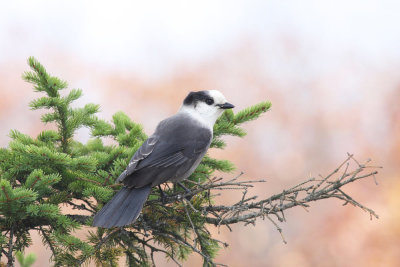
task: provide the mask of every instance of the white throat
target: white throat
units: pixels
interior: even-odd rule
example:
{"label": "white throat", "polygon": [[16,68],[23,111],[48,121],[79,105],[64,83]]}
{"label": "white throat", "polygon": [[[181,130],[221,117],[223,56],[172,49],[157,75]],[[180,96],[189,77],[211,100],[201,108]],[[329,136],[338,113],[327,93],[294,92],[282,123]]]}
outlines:
{"label": "white throat", "polygon": [[178,112],[179,113],[187,114],[190,117],[196,121],[201,125],[213,131],[213,127],[215,123],[218,118],[222,113],[212,113],[214,114],[201,113],[194,109],[193,107],[189,106],[182,105]]}

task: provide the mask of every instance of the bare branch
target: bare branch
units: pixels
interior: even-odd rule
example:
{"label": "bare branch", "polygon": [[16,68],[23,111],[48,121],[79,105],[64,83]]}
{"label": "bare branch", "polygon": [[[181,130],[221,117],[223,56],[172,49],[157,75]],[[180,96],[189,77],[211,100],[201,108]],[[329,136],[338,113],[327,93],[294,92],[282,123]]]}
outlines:
{"label": "bare branch", "polygon": [[[367,165],[369,161],[362,165],[349,154],[346,160],[330,173],[320,179],[311,178],[292,187],[270,197],[256,202],[255,201],[248,203],[244,198],[248,190],[243,191],[242,200],[235,204],[230,206],[223,205],[217,206],[209,206],[205,208],[206,217],[207,222],[217,226],[237,223],[242,222],[246,223],[253,221],[257,218],[266,216],[275,226],[281,234],[280,228],[276,223],[269,215],[275,215],[280,222],[285,222],[284,211],[293,207],[300,206],[306,209],[314,201],[332,198],[336,198],[344,201],[344,205],[349,203],[369,213],[371,217],[379,218],[375,212],[355,200],[349,195],[344,192],[342,188],[346,185],[353,182],[370,177],[376,179],[377,169],[381,167]],[[235,182],[238,187],[247,187],[248,182]],[[226,185],[219,183],[220,188]],[[252,201],[255,197],[246,199]],[[232,182],[228,184],[232,187]],[[352,163],[356,163],[354,167]],[[354,168],[349,170],[352,166]],[[282,238],[285,243],[286,241]],[[202,186],[207,187],[207,185]]]}
{"label": "bare branch", "polygon": [[[185,221],[190,230],[200,238],[198,226],[193,222],[191,213],[203,216],[206,223],[218,226],[225,225],[231,230],[229,225],[237,223],[254,224],[257,218],[268,219],[274,226],[280,234],[284,243],[286,242],[279,224],[286,221],[285,214],[286,210],[296,207],[302,207],[307,211],[312,202],[327,199],[340,199],[344,205],[349,203],[369,213],[371,218],[379,218],[375,212],[357,201],[342,189],[347,184],[371,177],[375,182],[379,167],[370,165],[368,161],[362,164],[349,154],[347,158],[340,165],[327,175],[309,178],[290,188],[266,198],[258,200],[259,196],[248,196],[248,190],[256,184],[266,182],[262,180],[250,181],[251,180],[240,181],[243,173],[225,182],[222,178],[211,178],[205,183],[190,181],[186,182],[193,184],[191,193],[175,192],[164,198],[163,202],[159,199],[149,200],[145,206],[154,207],[159,205],[165,207],[174,207],[175,204],[183,201],[183,214],[172,217],[167,217],[162,220],[152,221],[144,215],[141,215],[138,221],[126,229],[133,230],[135,234],[143,234],[144,238],[137,241],[151,250],[151,257],[152,261],[154,252],[162,252],[179,264],[174,258],[174,253],[154,246],[149,243],[153,238],[144,239],[149,236],[157,236],[162,237],[189,248],[194,252],[202,256],[205,261],[213,265],[219,264],[212,262],[211,258],[200,250],[196,239],[190,242],[177,233],[168,231],[165,226],[168,224],[168,220],[173,220],[180,223]],[[201,193],[209,197],[211,190],[239,190],[243,193],[238,201],[230,205],[214,205],[207,201],[207,205],[195,206],[194,202],[185,200]],[[86,223],[91,216],[76,215],[66,215],[82,223]],[[213,239],[214,241],[225,244],[221,241]]]}

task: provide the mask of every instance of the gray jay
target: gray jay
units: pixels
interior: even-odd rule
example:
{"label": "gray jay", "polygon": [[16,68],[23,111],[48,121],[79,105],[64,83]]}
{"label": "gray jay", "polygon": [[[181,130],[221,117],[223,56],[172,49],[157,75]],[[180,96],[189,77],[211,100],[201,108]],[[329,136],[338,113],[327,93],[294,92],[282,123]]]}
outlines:
{"label": "gray jay", "polygon": [[152,188],[166,182],[179,182],[189,177],[194,171],[207,151],[212,140],[214,124],[224,110],[234,108],[232,104],[228,103],[221,92],[215,90],[190,92],[183,102],[182,106],[176,114],[160,122],[155,131],[134,154],[127,167],[115,182],[121,182],[125,185],[94,217],[93,225],[106,228],[124,226],[132,223],[137,219]]}

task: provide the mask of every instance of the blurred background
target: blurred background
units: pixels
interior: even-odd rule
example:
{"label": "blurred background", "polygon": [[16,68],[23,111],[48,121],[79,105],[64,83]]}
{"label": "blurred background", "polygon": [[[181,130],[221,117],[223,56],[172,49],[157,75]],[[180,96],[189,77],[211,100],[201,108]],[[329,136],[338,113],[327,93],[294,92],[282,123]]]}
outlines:
{"label": "blurred background", "polygon": [[[251,193],[265,198],[312,175],[326,175],[340,164],[350,151],[360,162],[372,158],[373,164],[384,166],[377,177],[378,187],[371,179],[348,186],[345,190],[357,200],[376,211],[381,219],[371,221],[367,213],[333,200],[321,201],[310,208],[308,213],[301,209],[293,209],[286,213],[287,222],[282,225],[287,244],[283,244],[279,234],[269,221],[258,220],[256,226],[235,225],[232,232],[214,229],[215,237],[228,242],[230,246],[220,251],[217,261],[232,266],[400,266],[400,74],[400,2],[380,0],[294,1],[116,1],[110,2],[95,1],[9,1],[0,3],[0,145],[5,148],[10,140],[8,133],[13,128],[34,136],[43,129],[39,111],[29,111],[28,103],[38,95],[20,76],[27,68],[26,59],[33,55],[53,74],[69,82],[70,88],[83,88],[84,96],[77,104],[96,103],[101,105],[100,117],[109,120],[116,111],[123,111],[143,126],[149,135],[160,120],[176,112],[187,93],[192,90],[215,89],[222,91],[230,102],[236,105],[236,111],[265,100],[272,101],[272,109],[261,118],[245,125],[248,134],[244,139],[226,138],[229,146],[223,151],[211,151],[212,156],[232,160],[237,166],[236,173],[223,175],[228,178],[241,171],[250,179],[266,179],[267,183],[257,186]],[[40,237],[34,235],[35,246],[29,249],[40,256],[34,266],[48,266],[50,252],[41,245]],[[192,256],[183,266],[200,266],[199,257]],[[77,138],[84,142],[89,138],[89,130],[80,130]],[[175,266],[159,256],[159,266]],[[236,198],[230,194],[224,201],[229,202]]]}

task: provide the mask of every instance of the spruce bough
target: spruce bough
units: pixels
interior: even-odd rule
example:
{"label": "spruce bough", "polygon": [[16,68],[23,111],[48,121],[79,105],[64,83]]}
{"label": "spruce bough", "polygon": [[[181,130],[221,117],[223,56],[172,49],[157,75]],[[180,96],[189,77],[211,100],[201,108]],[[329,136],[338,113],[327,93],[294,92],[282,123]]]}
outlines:
{"label": "spruce bough", "polygon": [[[187,258],[190,253],[196,252],[203,258],[205,267],[215,265],[213,260],[219,248],[225,244],[213,238],[207,228],[206,208],[213,204],[213,198],[209,190],[202,190],[202,185],[208,183],[216,171],[231,172],[235,169],[230,161],[216,159],[206,156],[185,184],[196,194],[189,203],[183,196],[186,192],[167,184],[164,190],[169,197],[165,203],[160,203],[159,191],[154,188],[137,222],[129,227],[111,229],[91,228],[88,232],[87,237],[82,239],[74,236],[74,231],[85,226],[91,226],[93,216],[113,195],[121,187],[113,182],[125,168],[133,154],[147,137],[140,124],[134,122],[122,112],[115,113],[111,123],[96,117],[100,106],[93,104],[88,104],[81,108],[72,108],[71,104],[82,96],[81,89],[74,89],[63,95],[59,93],[68,87],[66,82],[48,74],[44,67],[35,59],[31,57],[28,61],[32,71],[24,73],[23,78],[34,85],[34,90],[45,95],[30,102],[31,109],[45,109],[49,111],[40,117],[43,123],[54,123],[57,127],[57,131],[49,130],[42,131],[35,139],[14,129],[10,134],[12,140],[8,147],[0,149],[0,218],[2,255],[6,257],[8,266],[13,266],[16,251],[23,251],[33,243],[29,235],[36,230],[42,237],[43,242],[52,252],[52,263],[56,266],[75,266],[92,261],[105,266],[117,266],[119,258],[124,256],[128,266],[148,266],[154,264],[154,253],[163,253],[178,264]],[[214,138],[210,147],[222,149],[227,145],[221,137],[228,135],[243,137],[246,133],[240,125],[245,122],[256,119],[271,108],[270,102],[263,102],[234,114],[231,110],[227,110],[219,119],[214,128]],[[80,127],[90,127],[92,138],[85,144],[74,140],[74,135]],[[66,205],[78,210],[81,215],[63,214],[59,208]],[[116,141],[116,145],[107,145],[103,143],[102,137],[110,137]]]}

